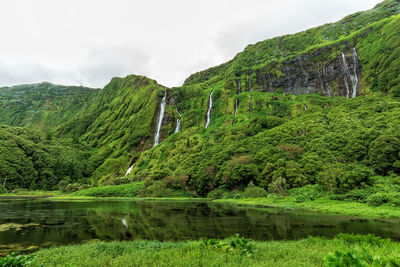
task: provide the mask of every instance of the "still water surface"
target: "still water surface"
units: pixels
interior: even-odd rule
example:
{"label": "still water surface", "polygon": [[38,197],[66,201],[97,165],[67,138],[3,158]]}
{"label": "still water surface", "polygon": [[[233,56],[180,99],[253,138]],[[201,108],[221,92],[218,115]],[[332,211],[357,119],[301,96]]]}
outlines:
{"label": "still water surface", "polygon": [[42,199],[0,199],[0,256],[15,250],[23,251],[32,250],[42,247],[79,243],[92,240],[135,240],[139,239],[169,241],[191,240],[205,238],[223,238],[238,234],[244,237],[256,240],[294,240],[310,236],[321,236],[332,237],[339,233],[353,233],[366,234],[370,233],[383,237],[389,237],[395,240],[400,240],[400,220],[383,220],[365,219],[347,216],[330,215],[308,212],[291,211],[276,209],[241,208],[228,205],[202,201],[134,201],[130,200],[112,201],[73,201],[69,200],[57,201]]}

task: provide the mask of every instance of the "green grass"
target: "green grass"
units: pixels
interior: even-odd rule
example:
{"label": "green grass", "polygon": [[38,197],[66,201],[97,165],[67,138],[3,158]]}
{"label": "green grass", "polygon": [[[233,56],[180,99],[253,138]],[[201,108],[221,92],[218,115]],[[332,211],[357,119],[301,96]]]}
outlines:
{"label": "green grass", "polygon": [[137,182],[133,183],[121,185],[95,187],[83,190],[81,190],[70,195],[73,196],[77,196],[82,197],[80,196],[91,197],[136,197],[140,194],[139,193],[143,186],[143,182]]}
{"label": "green grass", "polygon": [[[251,253],[244,253],[241,247],[226,249],[218,245],[221,241],[193,241],[176,243],[152,241],[115,242],[98,242],[40,250],[34,260],[32,266],[322,266],[326,256],[337,251],[348,251],[366,249],[371,256],[399,259],[400,244],[389,240],[384,240],[371,236],[362,236],[340,235],[332,240],[315,237],[311,237],[297,241],[282,241],[252,242]],[[222,244],[231,244],[232,239],[222,242]]]}
{"label": "green grass", "polygon": [[23,190],[25,191],[19,191],[8,193],[0,194],[0,197],[52,197],[61,196],[63,192],[59,191],[43,191],[39,190],[35,191],[27,191]]}
{"label": "green grass", "polygon": [[271,197],[269,198],[241,199],[225,199],[213,200],[216,202],[247,206],[266,207],[274,207],[288,209],[298,209],[322,212],[332,214],[354,215],[357,216],[379,218],[400,218],[400,208],[396,207],[384,206],[374,207],[364,203],[345,201],[339,201],[323,198],[312,201],[296,202],[293,197],[281,198],[275,198]]}

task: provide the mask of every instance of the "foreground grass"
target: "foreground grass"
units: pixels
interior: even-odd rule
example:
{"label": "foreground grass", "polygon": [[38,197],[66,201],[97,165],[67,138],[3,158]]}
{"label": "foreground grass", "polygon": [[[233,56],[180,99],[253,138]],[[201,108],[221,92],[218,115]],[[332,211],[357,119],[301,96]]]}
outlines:
{"label": "foreground grass", "polygon": [[323,266],[326,255],[339,251],[360,251],[364,248],[372,257],[384,257],[399,260],[400,243],[369,236],[340,235],[332,240],[311,237],[297,241],[283,241],[253,242],[250,253],[245,253],[240,249],[228,250],[215,245],[207,246],[201,241],[180,242],[174,243],[151,241],[116,242],[98,242],[40,250],[33,261],[32,266]]}
{"label": "foreground grass", "polygon": [[266,207],[274,207],[288,209],[298,209],[322,212],[332,214],[354,215],[357,216],[379,218],[400,218],[400,207],[384,206],[374,207],[364,203],[345,201],[339,201],[323,198],[312,201],[296,202],[294,198],[290,197],[282,198],[272,198],[235,199],[223,199],[213,200],[216,202],[247,206]]}

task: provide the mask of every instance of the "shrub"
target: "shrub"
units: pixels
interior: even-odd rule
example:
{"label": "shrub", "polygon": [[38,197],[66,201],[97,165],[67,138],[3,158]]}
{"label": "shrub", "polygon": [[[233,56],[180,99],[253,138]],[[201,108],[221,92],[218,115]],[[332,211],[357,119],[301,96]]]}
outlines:
{"label": "shrub", "polygon": [[395,206],[399,206],[400,204],[400,194],[396,192],[391,193],[385,192],[378,192],[371,195],[366,198],[366,202],[372,206],[380,206],[386,204],[390,204]]}
{"label": "shrub", "polygon": [[229,239],[223,240],[212,239],[204,240],[201,241],[201,245],[206,248],[215,250],[219,250],[228,253],[236,253],[240,255],[245,255],[249,256],[249,257],[253,255],[255,251],[255,247],[253,243],[248,239],[242,238],[237,234],[237,235]]}
{"label": "shrub", "polygon": [[135,197],[139,195],[139,191],[141,190],[143,186],[143,182],[137,182],[123,185],[107,186],[95,187],[79,191],[74,193],[74,195],[81,196],[105,197]]}
{"label": "shrub", "polygon": [[260,187],[254,185],[253,182],[250,182],[245,190],[244,195],[249,198],[257,198],[266,197],[268,194],[266,190]]}
{"label": "shrub", "polygon": [[286,195],[287,187],[286,179],[282,178],[283,177],[278,177],[268,185],[268,192],[270,193],[274,193],[282,195]]}
{"label": "shrub", "polygon": [[291,196],[295,197],[296,202],[312,201],[316,199],[320,196],[321,192],[321,187],[318,185],[308,185],[303,187],[290,189],[288,192]]}
{"label": "shrub", "polygon": [[8,192],[6,188],[4,188],[1,184],[0,187],[0,194],[4,194]]}
{"label": "shrub", "polygon": [[212,191],[207,194],[207,198],[216,199],[222,199],[224,195],[225,191],[223,189],[217,188],[219,189],[216,189]]}
{"label": "shrub", "polygon": [[33,260],[35,256],[36,255],[19,255],[15,252],[4,257],[0,257],[0,266],[3,267],[22,267],[29,266]]}
{"label": "shrub", "polygon": [[374,257],[365,250],[363,249],[361,250],[354,250],[346,252],[337,251],[333,254],[326,256],[324,262],[324,266],[329,267],[342,267],[361,266],[359,267],[368,266],[391,266],[396,267],[400,266],[400,262],[393,259],[389,259],[382,257]]}
{"label": "shrub", "polygon": [[75,192],[79,190],[80,184],[76,183],[72,183],[74,184],[68,184],[65,188],[65,192]]}

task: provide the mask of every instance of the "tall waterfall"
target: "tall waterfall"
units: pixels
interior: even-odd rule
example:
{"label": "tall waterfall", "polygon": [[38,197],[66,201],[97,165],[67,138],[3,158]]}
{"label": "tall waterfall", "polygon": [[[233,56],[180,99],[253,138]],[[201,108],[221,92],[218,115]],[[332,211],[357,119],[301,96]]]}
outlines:
{"label": "tall waterfall", "polygon": [[356,97],[358,84],[357,69],[358,56],[356,48],[354,46],[353,51],[353,55],[352,53],[353,61],[353,75],[351,76],[353,91],[352,98]]}
{"label": "tall waterfall", "polygon": [[213,105],[212,94],[213,96],[213,90],[210,94],[209,99],[209,105],[207,113],[207,119],[206,123],[205,128],[208,128],[210,123],[211,114],[211,110]]}
{"label": "tall waterfall", "polygon": [[234,116],[236,117],[238,106],[238,100],[236,97],[235,102],[235,107]]}
{"label": "tall waterfall", "polygon": [[304,111],[307,111],[307,105],[305,103],[303,106]]}
{"label": "tall waterfall", "polygon": [[182,115],[179,111],[177,107],[176,109],[179,116],[179,118],[177,119],[175,131],[174,133],[178,133],[181,129],[181,119]]}
{"label": "tall waterfall", "polygon": [[328,96],[329,97],[331,97],[332,87],[333,86],[329,83],[326,83],[326,88]]}
{"label": "tall waterfall", "polygon": [[249,110],[251,114],[253,110],[253,99],[251,95],[250,105],[250,109]]}
{"label": "tall waterfall", "polygon": [[180,131],[181,127],[181,119],[177,119],[176,127],[175,132],[176,133],[178,133]]}
{"label": "tall waterfall", "polygon": [[239,79],[236,80],[237,86],[237,94],[241,94],[241,80]]}
{"label": "tall waterfall", "polygon": [[160,112],[158,120],[157,127],[155,135],[154,143],[153,147],[157,146],[159,144],[160,132],[162,124],[162,122],[164,115],[166,104],[166,98],[167,94],[165,90],[165,94],[161,102],[160,107]]}
{"label": "tall waterfall", "polygon": [[249,87],[249,91],[252,91],[251,75],[251,73],[249,73],[248,79]]}
{"label": "tall waterfall", "polygon": [[347,98],[350,98],[350,89],[348,81],[349,77],[352,83],[352,97],[356,97],[357,93],[358,80],[357,73],[357,63],[358,55],[355,47],[353,50],[353,55],[352,53],[354,67],[353,68],[353,74],[351,74],[345,55],[342,51],[342,55],[343,69],[347,77],[344,78],[345,86],[346,88]]}
{"label": "tall waterfall", "polygon": [[133,166],[134,165],[131,165],[125,174],[125,176],[131,173]]}

